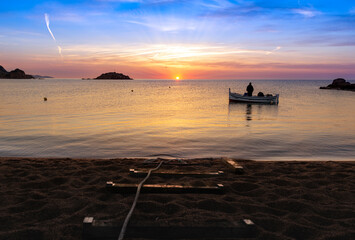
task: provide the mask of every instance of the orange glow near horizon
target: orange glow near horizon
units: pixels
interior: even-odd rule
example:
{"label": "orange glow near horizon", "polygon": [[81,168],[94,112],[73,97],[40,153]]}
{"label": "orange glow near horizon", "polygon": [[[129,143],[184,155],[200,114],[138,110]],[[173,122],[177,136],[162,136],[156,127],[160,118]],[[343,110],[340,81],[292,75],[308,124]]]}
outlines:
{"label": "orange glow near horizon", "polygon": [[[258,50],[240,46],[229,46],[225,44],[140,44],[122,45],[118,44],[102,46],[94,45],[68,45],[62,45],[63,58],[49,54],[42,54],[33,56],[29,54],[23,56],[20,65],[17,58],[9,54],[0,55],[0,61],[5,63],[5,57],[8,64],[3,66],[9,71],[19,67],[29,74],[47,75],[59,78],[71,78],[96,77],[105,72],[109,72],[114,69],[135,79],[172,79],[180,80],[182,72],[185,79],[299,79],[303,78],[310,79],[328,79],[341,76],[348,77],[344,73],[351,75],[353,71],[353,64],[340,64],[336,56],[327,57],[323,51],[316,52],[312,58],[300,59],[299,53],[291,51],[283,52],[281,45],[273,49]],[[323,59],[315,64],[314,59]],[[350,56],[344,58],[350,61]],[[293,61],[289,61],[290,57]]]}

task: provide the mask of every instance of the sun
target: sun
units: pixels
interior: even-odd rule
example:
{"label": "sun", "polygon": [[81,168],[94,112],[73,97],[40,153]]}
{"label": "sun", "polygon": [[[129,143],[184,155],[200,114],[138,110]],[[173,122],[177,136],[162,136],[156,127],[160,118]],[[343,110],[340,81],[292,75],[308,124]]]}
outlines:
{"label": "sun", "polygon": [[178,76],[176,76],[176,80],[179,80],[181,78]]}

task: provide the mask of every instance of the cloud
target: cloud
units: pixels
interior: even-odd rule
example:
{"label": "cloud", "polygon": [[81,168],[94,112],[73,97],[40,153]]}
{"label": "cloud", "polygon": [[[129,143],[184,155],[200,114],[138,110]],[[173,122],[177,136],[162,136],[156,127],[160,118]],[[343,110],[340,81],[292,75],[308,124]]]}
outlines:
{"label": "cloud", "polygon": [[298,9],[293,9],[292,12],[296,13],[308,18],[314,17],[320,14],[320,12],[310,9],[300,8]]}
{"label": "cloud", "polygon": [[66,22],[81,23],[86,23],[84,22],[88,21],[88,16],[98,16],[102,15],[102,13],[95,11],[97,12],[88,12],[84,14],[74,12],[66,11],[68,12],[62,11],[58,13],[57,13],[55,18],[53,20]]}
{"label": "cloud", "polygon": [[312,36],[308,36],[300,40],[295,41],[296,45],[309,46],[316,46],[321,47],[319,46],[326,47],[338,47],[355,46],[355,35],[353,34],[344,38],[330,35],[322,34],[323,35]]}
{"label": "cloud", "polygon": [[211,1],[207,1],[209,2],[203,1],[196,1],[197,4],[204,7],[214,9],[224,9],[229,8],[234,6],[234,4],[229,1],[223,0],[215,0]]}
{"label": "cloud", "polygon": [[59,45],[57,46],[59,54],[62,56],[62,49]]}
{"label": "cloud", "polygon": [[277,46],[277,47],[270,51],[266,51],[266,55],[269,55],[275,52],[276,51],[280,50],[282,47],[281,46]]}
{"label": "cloud", "polygon": [[[222,6],[216,5],[219,7],[211,8],[209,12],[205,15],[216,17],[225,18],[244,18],[249,19],[259,17],[269,17],[278,19],[283,18],[287,19],[291,15],[300,15],[304,17],[311,18],[317,16],[321,14],[321,12],[310,7],[306,8],[304,7],[300,7],[300,2],[281,1],[239,1],[234,4],[227,4]],[[209,4],[204,4],[204,6],[212,6]]]}
{"label": "cloud", "polygon": [[215,9],[211,9],[211,11],[206,13],[205,15],[212,17],[228,18],[233,17],[233,18],[238,17],[253,17],[261,15],[265,15],[269,13],[268,12],[267,9],[264,9],[257,6],[251,5],[241,5],[237,6],[235,5],[227,8]]}
{"label": "cloud", "polygon": [[181,30],[194,30],[196,29],[198,24],[196,21],[192,20],[186,21],[188,20],[184,19],[172,17],[159,18],[154,16],[144,16],[139,19],[133,20],[125,20],[125,22],[139,25],[154,29],[160,31],[165,32],[169,32]]}
{"label": "cloud", "polygon": [[263,25],[257,28],[256,31],[256,32],[260,32],[273,33],[279,32],[280,31],[276,29],[278,28],[273,24],[267,24]]}
{"label": "cloud", "polygon": [[23,37],[23,36],[30,37],[43,37],[44,35],[44,34],[37,32],[33,31],[29,31],[15,30],[11,28],[1,28],[0,26],[0,33],[1,31],[3,35],[4,34],[6,34],[6,36],[13,35],[19,35]]}
{"label": "cloud", "polygon": [[84,59],[89,62],[94,61],[97,63],[108,63],[111,61],[119,61],[145,65],[148,64],[161,65],[173,67],[177,66],[181,67],[190,65],[194,65],[198,62],[205,62],[207,59],[212,60],[220,61],[224,59],[245,58],[252,58],[259,55],[262,58],[282,48],[278,47],[272,50],[252,49],[238,48],[225,45],[197,44],[139,44],[122,46],[120,45],[92,46],[88,45],[66,46],[66,57],[81,61]]}
{"label": "cloud", "polygon": [[[355,40],[348,40],[344,39],[346,40],[339,40],[335,42],[327,44],[330,46],[334,46],[343,47],[351,46],[354,47],[355,45]],[[353,39],[355,39],[355,36],[353,36]]]}
{"label": "cloud", "polygon": [[221,62],[208,62],[204,63],[204,65],[208,65],[212,67],[216,67],[227,66],[231,68],[242,68],[263,69],[290,69],[301,70],[299,69],[308,70],[320,70],[349,69],[353,70],[355,65],[355,64],[334,64],[330,63],[318,64],[298,64],[275,62],[277,63],[259,63],[247,64],[239,62],[227,61],[229,62],[223,61],[219,61]]}

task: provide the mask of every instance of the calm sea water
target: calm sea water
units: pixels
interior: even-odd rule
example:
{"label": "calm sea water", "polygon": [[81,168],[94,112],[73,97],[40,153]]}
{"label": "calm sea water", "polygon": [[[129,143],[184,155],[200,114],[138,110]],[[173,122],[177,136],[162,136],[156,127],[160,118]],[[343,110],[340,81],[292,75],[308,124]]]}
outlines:
{"label": "calm sea water", "polygon": [[[164,157],[183,158],[216,157],[224,156],[257,160],[355,160],[355,92],[320,90],[319,86],[327,85],[332,81],[297,81],[265,80],[253,81],[255,92],[280,93],[280,102],[278,106],[266,105],[228,104],[228,87],[237,92],[244,92],[249,81],[233,80],[175,80],[93,81],[73,79],[49,79],[47,80],[0,80],[0,156],[102,158],[131,157]],[[49,101],[42,101],[45,96]]]}

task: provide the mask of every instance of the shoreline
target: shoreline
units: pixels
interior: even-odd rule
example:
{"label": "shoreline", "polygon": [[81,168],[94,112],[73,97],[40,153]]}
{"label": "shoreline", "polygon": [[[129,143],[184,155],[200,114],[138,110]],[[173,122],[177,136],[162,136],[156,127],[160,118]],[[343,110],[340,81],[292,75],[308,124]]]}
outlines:
{"label": "shoreline", "polygon": [[[225,193],[216,195],[191,193],[187,194],[141,194],[131,220],[152,221],[158,224],[169,223],[174,224],[204,222],[211,225],[221,220],[238,221],[243,218],[251,219],[255,223],[257,230],[257,239],[353,239],[355,235],[355,178],[355,161],[265,161],[235,160],[244,167],[244,173],[236,175],[220,158],[200,158],[184,160],[194,165],[163,164],[162,169],[178,171],[208,171],[223,170],[225,174],[217,177],[199,178],[188,176],[176,176],[172,177],[151,175],[147,183],[190,184],[200,186],[220,183],[225,186]],[[0,227],[0,239],[81,239],[83,218],[89,216],[98,219],[120,221],[125,218],[134,198],[134,194],[113,194],[105,188],[106,181],[114,181],[120,183],[138,183],[143,179],[129,175],[129,168],[146,169],[154,168],[156,164],[143,164],[145,158],[92,159],[0,157],[0,200],[1,204]],[[153,160],[160,161],[160,158],[147,158]]]}
{"label": "shoreline", "polygon": [[175,157],[171,156],[171,157],[167,156],[157,157],[80,157],[82,158],[74,157],[59,157],[61,156],[53,157],[32,157],[17,156],[19,157],[13,156],[0,156],[0,160],[3,159],[29,159],[46,160],[44,159],[53,160],[70,160],[68,159],[77,160],[119,160],[117,161],[124,160],[139,160],[143,161],[151,159],[172,160],[188,160],[211,159],[218,159],[229,158],[234,159],[240,161],[247,161],[264,162],[262,163],[271,162],[355,162],[355,158],[337,158],[335,159],[331,157],[309,158],[304,158],[300,157],[296,158],[271,157],[265,157],[262,159],[249,159],[241,157],[227,157],[223,156],[203,157]]}

